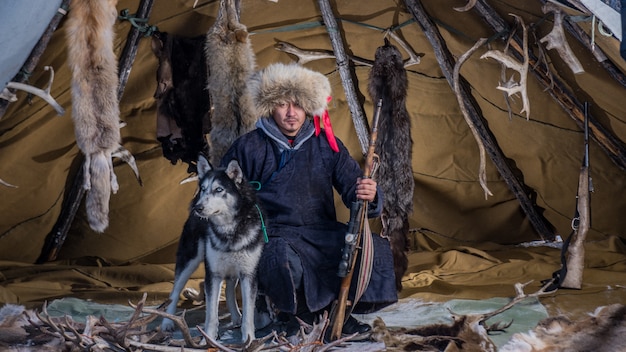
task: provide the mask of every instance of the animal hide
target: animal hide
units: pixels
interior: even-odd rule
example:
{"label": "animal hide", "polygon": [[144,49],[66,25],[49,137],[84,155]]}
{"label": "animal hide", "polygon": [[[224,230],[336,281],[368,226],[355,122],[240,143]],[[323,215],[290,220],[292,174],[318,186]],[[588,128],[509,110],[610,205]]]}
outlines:
{"label": "animal hide", "polygon": [[154,55],[158,58],[159,64],[157,71],[157,87],[154,96],[157,102],[157,140],[161,143],[163,155],[174,165],[180,160],[188,165],[188,173],[196,172],[195,163],[197,157],[200,153],[208,154],[208,145],[204,136],[210,131],[209,110],[209,97],[205,92],[207,78],[206,63],[203,46],[205,35],[189,38],[177,36],[163,32],[157,32],[153,35],[151,44]]}
{"label": "animal hide", "polygon": [[108,226],[109,201],[111,192],[117,192],[118,186],[111,159],[113,154],[120,146],[120,133],[119,110],[117,91],[118,86],[117,61],[113,48],[114,31],[113,26],[117,18],[116,4],[118,0],[72,0],[66,26],[66,32],[68,47],[68,60],[72,75],[72,116],[77,144],[85,156],[84,171],[84,187],[87,191],[85,204],[89,224],[94,231],[103,232]]}
{"label": "animal hide", "polygon": [[440,351],[453,352],[457,351],[472,352],[494,352],[497,350],[496,346],[488,336],[487,331],[484,326],[480,323],[480,316],[476,315],[461,315],[457,316],[453,316],[454,321],[451,325],[443,324],[434,324],[426,326],[413,328],[400,328],[388,329],[381,318],[377,318],[373,321],[372,340],[385,343],[385,351]]}
{"label": "animal hide", "polygon": [[63,351],[67,350],[63,338],[52,334],[45,334],[40,331],[41,322],[38,318],[35,312],[20,305],[6,304],[0,310],[0,350],[10,352],[10,351],[21,352],[46,352]]}
{"label": "animal hide", "polygon": [[384,194],[383,211],[381,217],[383,224],[383,235],[390,239],[393,256],[397,291],[402,289],[401,280],[408,266],[407,254],[409,225],[408,216],[413,210],[413,195],[414,185],[411,162],[412,154],[412,140],[410,134],[411,122],[406,106],[406,99],[408,82],[406,72],[400,51],[385,38],[385,44],[377,49],[373,66],[370,73],[368,89],[371,99],[375,104],[382,98],[382,109],[379,120],[378,133],[378,143],[376,149],[381,161],[377,181]]}
{"label": "animal hide", "polygon": [[249,95],[245,92],[246,82],[254,71],[256,63],[254,51],[252,49],[246,26],[239,22],[239,16],[233,0],[221,0],[220,9],[214,25],[207,31],[205,46],[205,52],[209,74],[207,85],[211,101],[213,105],[211,115],[211,131],[209,137],[210,162],[215,165],[219,164],[220,160],[235,139],[241,135],[253,129],[257,116]]}
{"label": "animal hide", "polygon": [[541,321],[535,328],[527,333],[516,333],[507,344],[500,349],[501,352],[561,352],[594,351],[598,352],[621,351],[626,351],[626,306],[622,304],[615,304],[607,306],[598,307],[593,314],[577,321],[572,321],[565,316],[550,317]]}

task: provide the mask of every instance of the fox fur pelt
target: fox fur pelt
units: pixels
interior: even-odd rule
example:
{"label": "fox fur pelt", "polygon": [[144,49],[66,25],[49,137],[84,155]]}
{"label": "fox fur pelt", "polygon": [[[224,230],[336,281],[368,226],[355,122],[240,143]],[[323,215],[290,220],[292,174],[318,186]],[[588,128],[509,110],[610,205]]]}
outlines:
{"label": "fox fur pelt", "polygon": [[241,135],[253,129],[257,117],[250,99],[249,95],[245,93],[246,82],[254,71],[256,64],[255,55],[251,45],[246,26],[239,22],[239,16],[234,0],[221,0],[219,12],[214,25],[207,31],[205,46],[205,53],[209,75],[207,85],[211,102],[213,106],[211,114],[211,131],[209,137],[209,150],[210,162],[215,165],[219,164],[220,160],[235,139]]}
{"label": "fox fur pelt", "polygon": [[157,71],[157,86],[154,96],[157,102],[157,140],[161,142],[163,156],[175,165],[179,160],[188,164],[188,172],[196,172],[195,160],[200,153],[208,156],[208,145],[204,135],[210,131],[209,110],[209,98],[205,91],[207,78],[206,63],[203,45],[205,41],[205,35],[189,38],[182,37],[162,32],[157,32],[153,35],[151,44],[153,53],[159,59],[159,65]]}
{"label": "fox fur pelt", "polygon": [[141,184],[133,156],[119,144],[121,142],[118,98],[117,94],[119,82],[116,56],[113,49],[114,30],[113,26],[117,18],[116,4],[118,0],[72,0],[66,26],[66,37],[68,45],[68,61],[72,76],[72,116],[77,144],[85,157],[83,168],[84,174],[84,187],[87,191],[85,202],[87,216],[90,227],[101,234],[108,226],[109,203],[111,192],[116,193],[119,187],[112,163],[112,156],[120,156],[131,166]]}
{"label": "fox fur pelt", "polygon": [[378,134],[378,140],[376,151],[381,160],[377,182],[383,191],[384,197],[383,210],[381,216],[383,223],[383,235],[389,238],[394,259],[394,268],[396,279],[396,287],[399,292],[402,288],[401,280],[408,266],[407,252],[408,248],[408,236],[409,228],[408,215],[412,212],[414,184],[411,161],[412,157],[412,140],[410,134],[411,125],[410,117],[406,108],[406,98],[408,81],[401,54],[398,49],[385,38],[385,43],[377,49],[374,63],[369,76],[368,92],[375,105],[382,98],[382,111],[379,119]]}

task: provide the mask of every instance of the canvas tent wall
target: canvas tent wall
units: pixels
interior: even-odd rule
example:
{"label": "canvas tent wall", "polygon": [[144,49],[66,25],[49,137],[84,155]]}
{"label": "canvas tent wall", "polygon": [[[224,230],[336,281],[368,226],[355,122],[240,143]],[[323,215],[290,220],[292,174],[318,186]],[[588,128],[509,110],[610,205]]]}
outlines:
{"label": "canvas tent wall", "polygon": [[[421,64],[408,67],[409,83],[407,106],[412,117],[413,167],[415,181],[414,210],[410,220],[415,235],[421,229],[431,234],[431,240],[440,243],[516,243],[539,239],[516,199],[491,163],[487,162],[487,179],[494,196],[485,199],[477,180],[478,150],[458,107],[457,101],[439,66],[428,39],[400,1],[342,1],[334,4],[349,54],[370,59],[383,40],[383,29],[392,29],[421,55]],[[121,103],[121,117],[128,125],[122,129],[123,144],[136,157],[145,186],[140,187],[125,164],[116,165],[121,190],[111,198],[110,227],[101,235],[94,234],[85,223],[84,209],[80,209],[59,255],[60,260],[93,255],[115,261],[173,262],[175,247],[195,185],[178,183],[187,176],[186,165],[172,165],[163,158],[155,134],[155,74],[157,62],[147,38],[142,40]],[[0,178],[20,188],[2,188],[2,219],[0,223],[0,259],[30,263],[38,258],[45,239],[59,216],[61,207],[79,166],[71,119],[70,75],[66,62],[66,45],[62,22],[28,82],[43,87],[49,76],[41,68],[48,64],[57,71],[51,93],[68,112],[61,118],[41,100],[18,93],[19,102],[11,103],[0,121]],[[462,67],[461,74],[467,80],[493,135],[544,217],[561,236],[569,233],[583,148],[581,129],[535,79],[530,78],[528,87],[532,112],[528,121],[520,112],[520,101],[513,100],[511,119],[502,92],[496,90],[501,68],[496,61],[480,59],[478,52]],[[241,19],[249,28],[259,68],[276,61],[289,62],[296,58],[273,47],[280,40],[308,50],[328,50],[332,49],[315,1],[243,1]],[[622,142],[626,137],[625,87],[611,77],[583,45],[568,37],[569,42],[585,69],[585,74],[573,75],[553,51],[548,51],[550,66],[580,100],[590,102],[590,112]],[[595,143],[591,145],[592,174],[596,188],[593,198],[593,220],[589,241],[601,240],[613,236],[626,237],[623,215],[626,210],[624,170],[614,163]],[[423,5],[438,25],[450,51],[458,58],[480,38],[495,36],[475,12],[456,12],[452,8],[464,5],[462,0],[425,1]],[[203,34],[214,21],[218,1],[201,1],[194,10],[192,1],[156,2],[148,22],[163,31],[187,37]],[[362,158],[334,58],[310,62],[305,65],[328,75],[334,88],[330,113],[337,136],[343,140],[358,160]],[[541,13],[541,1],[500,1],[488,1],[513,28],[511,13],[519,14],[541,37],[551,29],[552,18]],[[626,66],[619,56],[619,42],[613,37],[596,36],[596,44],[623,73]],[[369,68],[357,64],[352,68],[368,117],[374,109],[365,90]],[[130,23],[117,22],[115,48],[122,50]],[[137,10],[138,0],[120,0],[117,9]],[[9,16],[17,2],[3,2],[3,16]],[[40,31],[24,23],[23,31],[36,37]],[[489,44],[502,49],[502,41],[494,40]],[[587,21],[579,24],[589,32]],[[532,46],[540,45],[531,37]]]}

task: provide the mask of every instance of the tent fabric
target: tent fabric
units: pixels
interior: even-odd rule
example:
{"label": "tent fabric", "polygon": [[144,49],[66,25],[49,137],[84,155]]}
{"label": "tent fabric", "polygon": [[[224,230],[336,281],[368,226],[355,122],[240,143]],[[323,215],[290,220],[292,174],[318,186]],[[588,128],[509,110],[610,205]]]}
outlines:
{"label": "tent fabric", "polygon": [[[71,119],[70,73],[67,64],[64,26],[61,22],[29,83],[42,88],[49,78],[42,66],[51,65],[57,74],[50,93],[68,111],[61,117],[39,98],[29,99],[25,93],[18,92],[18,101],[10,104],[0,123],[0,178],[18,188],[1,187],[0,218],[1,302],[39,303],[43,300],[67,296],[125,302],[147,290],[153,299],[165,299],[172,280],[176,246],[195,187],[194,183],[179,184],[188,175],[186,164],[172,165],[163,155],[156,137],[156,103],[155,98],[157,60],[150,50],[149,38],[142,39],[120,105],[123,145],[135,156],[144,185],[140,187],[128,165],[115,161],[120,190],[110,199],[110,227],[100,236],[89,229],[82,204],[55,262],[34,266],[46,238],[56,222],[80,164]],[[548,278],[559,265],[559,250],[552,248],[520,248],[513,245],[539,239],[514,196],[491,161],[487,160],[487,182],[494,195],[486,199],[478,182],[479,153],[477,147],[425,34],[400,2],[388,0],[366,1],[335,1],[334,7],[349,54],[373,60],[374,49],[383,44],[383,29],[391,28],[421,56],[421,63],[407,68],[409,81],[407,108],[412,118],[414,207],[410,220],[413,241],[403,297],[419,295],[430,299],[508,297],[515,282]],[[511,118],[502,92],[496,89],[501,71],[500,63],[480,58],[483,48],[462,65],[461,75],[466,79],[490,129],[509,162],[531,193],[541,214],[563,238],[569,233],[575,207],[578,177],[583,153],[583,132],[533,77],[529,77],[530,119],[521,114],[521,99],[511,100]],[[591,173],[596,191],[591,195],[592,217],[583,290],[558,292],[551,298],[558,309],[591,311],[593,306],[624,299],[624,252],[626,200],[622,194],[626,184],[625,172],[592,140],[590,147]],[[259,68],[274,62],[291,62],[297,58],[273,47],[280,40],[306,50],[332,50],[316,1],[243,1],[240,21],[248,27]],[[590,102],[590,113],[621,141],[626,140],[626,89],[609,75],[583,45],[568,35],[568,41],[586,71],[575,76],[553,50],[547,51],[552,69],[578,98]],[[463,54],[480,38],[495,36],[474,11],[454,12],[465,0],[423,1],[455,58]],[[206,33],[217,15],[218,1],[201,1],[192,9],[193,1],[156,1],[148,23],[161,31],[190,37]],[[335,59],[322,59],[304,65],[329,76],[333,93],[329,111],[335,133],[358,160],[363,160]],[[542,37],[551,30],[552,18],[541,13],[541,1],[488,1],[512,27],[514,20],[508,13],[517,13]],[[624,74],[626,65],[619,53],[619,40],[596,35],[596,44]],[[357,65],[352,68],[367,117],[375,110],[366,92],[369,67]],[[120,53],[131,24],[118,20],[114,47]],[[118,10],[136,11],[139,0],[119,0]],[[347,219],[348,209],[338,209],[340,216]],[[502,49],[502,42],[492,41],[489,45]],[[538,43],[531,35],[531,47],[535,50]],[[487,244],[494,251],[478,252]],[[579,25],[589,32],[588,22]]]}

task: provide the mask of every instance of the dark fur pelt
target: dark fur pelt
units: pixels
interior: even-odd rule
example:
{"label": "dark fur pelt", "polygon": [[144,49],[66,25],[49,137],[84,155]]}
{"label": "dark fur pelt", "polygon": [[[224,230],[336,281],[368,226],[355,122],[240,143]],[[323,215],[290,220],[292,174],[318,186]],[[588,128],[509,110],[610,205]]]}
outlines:
{"label": "dark fur pelt", "polygon": [[378,140],[376,151],[380,158],[381,163],[377,181],[384,193],[383,211],[381,217],[383,224],[383,233],[390,239],[394,261],[394,267],[396,278],[396,287],[399,292],[402,288],[401,280],[408,266],[407,252],[408,248],[408,236],[409,228],[408,215],[412,212],[414,184],[411,161],[412,157],[412,140],[410,134],[411,125],[410,117],[406,108],[406,98],[408,81],[401,54],[398,49],[385,38],[385,44],[377,49],[374,64],[370,72],[368,89],[371,99],[375,104],[382,98],[382,109],[378,129]]}
{"label": "dark fur pelt", "polygon": [[195,160],[199,153],[208,154],[208,145],[204,136],[210,130],[209,111],[209,97],[206,91],[206,84],[207,76],[204,51],[204,35],[192,38],[181,37],[163,32],[156,32],[152,38],[152,50],[159,61],[159,66],[157,72],[157,88],[153,97],[157,100],[157,139],[161,143],[164,157],[174,164],[180,160],[189,165],[188,172],[195,172]]}
{"label": "dark fur pelt", "polygon": [[235,139],[241,135],[253,129],[257,118],[250,98],[245,89],[248,78],[253,74],[256,64],[255,55],[251,45],[246,26],[239,22],[239,16],[234,0],[221,0],[219,12],[214,24],[207,33],[205,44],[206,65],[209,73],[207,85],[213,107],[211,114],[211,132],[209,136],[210,152],[210,162],[217,165],[222,157]]}
{"label": "dark fur pelt", "polygon": [[453,315],[453,322],[449,324],[433,324],[425,326],[412,328],[396,328],[388,329],[383,320],[379,317],[374,320],[371,338],[375,341],[384,342],[386,351],[419,351],[430,352],[440,351],[453,352],[457,351],[472,352],[494,352],[498,349],[489,337],[486,329],[480,322],[478,315]]}

